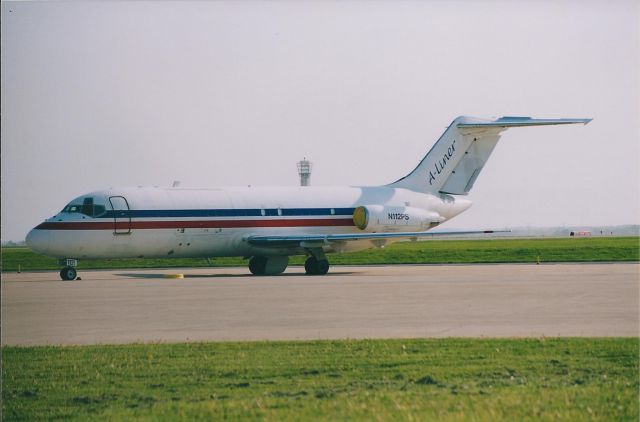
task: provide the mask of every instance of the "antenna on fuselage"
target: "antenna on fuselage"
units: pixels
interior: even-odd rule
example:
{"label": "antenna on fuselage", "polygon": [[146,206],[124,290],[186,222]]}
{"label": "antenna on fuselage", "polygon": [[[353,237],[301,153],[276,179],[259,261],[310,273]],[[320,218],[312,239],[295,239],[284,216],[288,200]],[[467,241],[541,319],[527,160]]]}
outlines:
{"label": "antenna on fuselage", "polygon": [[300,186],[309,186],[312,167],[312,162],[308,161],[305,156],[305,158],[297,163],[298,172],[300,179]]}

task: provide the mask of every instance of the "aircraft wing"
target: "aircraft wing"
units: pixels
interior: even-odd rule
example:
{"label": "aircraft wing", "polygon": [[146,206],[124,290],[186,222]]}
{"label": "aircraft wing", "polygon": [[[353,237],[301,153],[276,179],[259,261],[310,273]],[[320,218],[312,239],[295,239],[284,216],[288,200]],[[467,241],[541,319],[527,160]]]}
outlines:
{"label": "aircraft wing", "polygon": [[461,231],[439,232],[398,232],[376,233],[322,234],[296,235],[250,236],[246,238],[247,242],[255,246],[268,247],[320,247],[324,245],[328,245],[334,242],[339,242],[365,240],[408,239],[415,239],[423,237],[464,235],[510,232],[509,230],[485,230],[481,231]]}

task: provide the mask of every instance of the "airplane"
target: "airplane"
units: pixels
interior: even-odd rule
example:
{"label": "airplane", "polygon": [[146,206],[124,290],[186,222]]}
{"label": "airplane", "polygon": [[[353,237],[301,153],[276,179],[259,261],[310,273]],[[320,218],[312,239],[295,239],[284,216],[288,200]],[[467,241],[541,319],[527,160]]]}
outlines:
{"label": "airplane", "polygon": [[79,259],[113,258],[162,258],[243,256],[249,260],[249,271],[255,275],[272,275],[284,272],[292,255],[306,255],[305,272],[309,275],[324,275],[329,271],[328,253],[340,253],[379,247],[404,239],[414,240],[425,236],[479,233],[488,231],[448,232],[433,233],[428,231],[464,211],[473,204],[462,196],[469,193],[504,130],[516,127],[589,123],[591,119],[541,119],[508,116],[492,119],[460,116],[453,121],[413,171],[392,183],[381,186],[315,187],[236,187],[226,188],[140,187],[114,188],[91,192],[73,199],[57,214],[32,229],[26,237],[26,243],[33,251],[59,259],[61,280],[74,280],[77,276],[76,266]]}

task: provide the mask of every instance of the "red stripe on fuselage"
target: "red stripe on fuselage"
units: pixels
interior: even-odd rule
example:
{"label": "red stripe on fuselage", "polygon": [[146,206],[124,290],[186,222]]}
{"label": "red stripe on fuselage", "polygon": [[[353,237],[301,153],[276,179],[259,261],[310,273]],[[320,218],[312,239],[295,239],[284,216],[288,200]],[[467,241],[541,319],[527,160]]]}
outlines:
{"label": "red stripe on fuselage", "polygon": [[354,226],[352,218],[341,218],[339,219],[298,219],[280,220],[276,219],[262,220],[218,220],[196,221],[131,221],[131,225],[127,222],[118,221],[115,227],[113,222],[44,222],[37,226],[36,229],[45,230],[115,230],[113,229],[124,230],[147,229],[168,229],[191,228],[251,228],[274,227],[307,227],[330,226]]}

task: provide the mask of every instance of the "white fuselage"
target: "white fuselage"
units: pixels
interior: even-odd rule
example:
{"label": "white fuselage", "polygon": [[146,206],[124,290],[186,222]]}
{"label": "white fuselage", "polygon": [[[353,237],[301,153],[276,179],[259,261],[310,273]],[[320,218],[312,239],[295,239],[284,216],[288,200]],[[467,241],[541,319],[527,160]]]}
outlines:
{"label": "white fuselage", "polygon": [[26,239],[27,245],[37,252],[59,258],[64,267],[59,274],[63,280],[75,280],[77,259],[89,258],[242,256],[249,258],[249,271],[256,275],[281,274],[287,267],[290,255],[308,255],[304,267],[307,275],[326,275],[330,265],[324,253],[353,251],[382,246],[403,239],[415,239],[429,235],[426,231],[468,209],[472,202],[457,196],[469,193],[504,130],[513,127],[587,123],[592,119],[538,119],[508,116],[491,120],[459,115],[448,127],[413,171],[389,185],[376,187],[307,187],[203,189],[175,188],[127,188],[98,191],[76,198],[59,213],[30,231]]}
{"label": "white fuselage", "polygon": [[[96,191],[76,198],[64,210],[33,229],[27,236],[27,243],[38,252],[58,258],[193,257],[276,255],[305,254],[301,248],[265,249],[247,243],[247,236],[278,235],[363,233],[354,223],[354,210],[360,206],[372,205],[395,211],[387,213],[390,219],[395,215],[395,220],[378,221],[365,230],[371,232],[407,231],[407,227],[412,228],[413,210],[437,216],[437,222],[420,228],[426,230],[457,215],[471,205],[471,201],[448,195],[421,193],[402,188],[382,187],[332,187],[226,188],[222,189],[138,187]],[[377,245],[369,239],[345,243],[339,247],[327,245],[324,252],[340,252],[366,249]]]}

